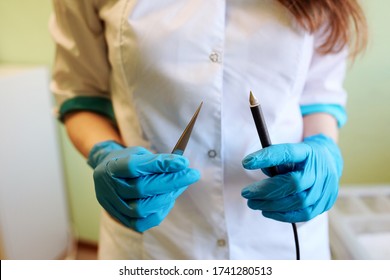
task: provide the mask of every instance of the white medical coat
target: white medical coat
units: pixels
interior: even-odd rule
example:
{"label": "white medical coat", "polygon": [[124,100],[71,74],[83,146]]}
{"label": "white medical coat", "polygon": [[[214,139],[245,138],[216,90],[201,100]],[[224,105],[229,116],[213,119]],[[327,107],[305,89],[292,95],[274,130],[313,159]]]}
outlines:
{"label": "white medical coat", "polygon": [[[172,211],[160,225],[142,234],[136,233],[115,222],[105,213],[101,222],[100,258],[159,259],[295,259],[295,249],[291,224],[264,218],[260,212],[249,209],[240,194],[243,187],[266,177],[260,170],[248,171],[243,169],[241,162],[244,156],[261,148],[249,107],[249,93],[251,89],[260,101],[273,143],[298,142],[302,140],[303,127],[300,106],[315,104],[333,104],[344,106],[346,98],[342,85],[345,69],[346,52],[321,56],[315,50],[322,40],[320,35],[306,33],[295,23],[292,15],[276,1],[269,0],[213,1],[187,0],[142,0],[75,0],[54,1],[55,14],[50,27],[57,46],[57,52],[53,73],[52,87],[59,108],[68,101],[81,96],[92,100],[101,98],[112,102],[116,120],[122,136],[128,146],[142,145],[160,153],[169,153],[200,102],[204,103],[184,155],[189,158],[191,167],[200,170],[202,178],[178,198]],[[328,259],[329,253],[327,215],[323,214],[308,222],[298,224],[302,259]]]}

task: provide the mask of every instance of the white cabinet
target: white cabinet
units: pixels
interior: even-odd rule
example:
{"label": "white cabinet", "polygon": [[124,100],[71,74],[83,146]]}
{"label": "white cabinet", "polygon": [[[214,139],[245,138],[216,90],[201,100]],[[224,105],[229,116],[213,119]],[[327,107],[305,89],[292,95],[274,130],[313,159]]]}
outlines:
{"label": "white cabinet", "polygon": [[329,213],[330,220],[330,238],[332,251],[334,259],[380,260],[390,260],[390,185],[353,185],[355,186],[342,187],[339,192],[339,196],[335,205]]}
{"label": "white cabinet", "polygon": [[70,226],[59,145],[57,134],[56,120],[52,112],[53,105],[52,98],[48,88],[49,80],[48,70],[44,67],[20,68],[0,66],[0,253],[2,259],[57,259],[65,256],[71,240]]}

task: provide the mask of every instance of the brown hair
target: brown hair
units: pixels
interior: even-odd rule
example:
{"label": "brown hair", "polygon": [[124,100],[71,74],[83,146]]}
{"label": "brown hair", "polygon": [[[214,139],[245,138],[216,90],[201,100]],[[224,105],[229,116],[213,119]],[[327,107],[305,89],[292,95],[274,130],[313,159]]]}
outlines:
{"label": "brown hair", "polygon": [[283,5],[292,13],[299,24],[308,31],[312,33],[323,27],[327,37],[323,44],[319,46],[318,50],[324,54],[335,52],[339,52],[344,46],[349,45],[353,57],[358,53],[366,48],[367,40],[367,23],[362,9],[357,0],[277,0]]}

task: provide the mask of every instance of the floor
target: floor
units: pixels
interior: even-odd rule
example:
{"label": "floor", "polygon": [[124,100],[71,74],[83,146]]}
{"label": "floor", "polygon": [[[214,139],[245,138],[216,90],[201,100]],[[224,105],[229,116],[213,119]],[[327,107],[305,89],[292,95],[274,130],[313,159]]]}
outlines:
{"label": "floor", "polygon": [[77,247],[74,254],[75,255],[74,259],[79,260],[96,260],[97,258],[97,245],[83,242],[78,242],[77,245]]}

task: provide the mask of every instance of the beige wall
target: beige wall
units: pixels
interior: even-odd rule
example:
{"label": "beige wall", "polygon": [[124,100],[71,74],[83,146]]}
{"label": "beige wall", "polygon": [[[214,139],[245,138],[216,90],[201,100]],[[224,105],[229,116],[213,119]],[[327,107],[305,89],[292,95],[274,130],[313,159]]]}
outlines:
{"label": "beige wall", "polygon": [[[349,102],[347,107],[349,118],[347,125],[342,129],[340,145],[344,155],[345,163],[344,175],[342,180],[342,184],[381,183],[390,183],[389,165],[390,159],[390,109],[390,38],[389,34],[390,20],[388,13],[390,9],[390,0],[366,0],[364,2],[370,26],[371,41],[366,54],[358,59],[349,69],[346,82],[346,87],[349,92]],[[0,0],[0,63],[35,64],[43,64],[50,67],[54,54],[53,45],[47,29],[51,5],[49,0]],[[61,138],[68,194],[72,217],[75,227],[80,238],[91,241],[97,240],[99,207],[95,199],[93,186],[91,177],[92,173],[85,161],[73,148],[69,142],[61,126],[59,130]]]}

